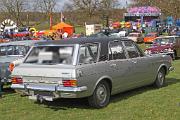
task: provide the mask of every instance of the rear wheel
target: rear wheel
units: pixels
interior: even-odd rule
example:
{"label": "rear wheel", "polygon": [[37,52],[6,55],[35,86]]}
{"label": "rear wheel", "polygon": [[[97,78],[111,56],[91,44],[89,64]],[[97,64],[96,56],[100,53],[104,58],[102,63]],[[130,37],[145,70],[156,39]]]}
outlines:
{"label": "rear wheel", "polygon": [[177,52],[178,51],[174,50],[174,59],[178,58],[177,57]]}
{"label": "rear wheel", "polygon": [[96,87],[93,93],[93,95],[88,98],[89,105],[96,108],[101,108],[107,106],[109,104],[110,96],[110,89],[109,84],[105,81],[101,81]]}
{"label": "rear wheel", "polygon": [[165,69],[163,68],[161,68],[158,73],[156,79],[155,83],[154,81],[154,86],[158,88],[160,88],[164,86],[165,84]]}

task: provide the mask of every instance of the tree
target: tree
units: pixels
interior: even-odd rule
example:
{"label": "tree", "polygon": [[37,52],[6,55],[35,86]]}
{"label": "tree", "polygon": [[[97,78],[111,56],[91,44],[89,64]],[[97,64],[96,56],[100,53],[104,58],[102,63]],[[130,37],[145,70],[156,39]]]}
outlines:
{"label": "tree", "polygon": [[56,0],[36,0],[38,1],[34,1],[34,7],[35,9],[34,10],[40,11],[47,14],[47,15],[53,12],[57,3]]}
{"label": "tree", "polygon": [[7,12],[7,17],[8,15],[10,19],[11,18],[15,19],[18,25],[23,25],[23,23],[21,19],[22,14],[26,9],[28,5],[27,0],[0,0],[1,11],[5,12],[6,14]]}
{"label": "tree", "polygon": [[97,9],[99,4],[99,0],[72,0],[72,4],[75,9],[79,9],[87,13],[89,17],[93,17],[92,16],[95,12]]}

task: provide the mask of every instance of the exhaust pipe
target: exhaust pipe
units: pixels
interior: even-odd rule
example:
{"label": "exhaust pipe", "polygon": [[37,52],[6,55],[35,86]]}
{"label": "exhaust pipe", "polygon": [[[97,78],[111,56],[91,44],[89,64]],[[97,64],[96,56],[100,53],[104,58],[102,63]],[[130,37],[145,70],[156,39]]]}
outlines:
{"label": "exhaust pipe", "polygon": [[37,101],[38,103],[42,103],[46,100],[40,95],[37,95]]}

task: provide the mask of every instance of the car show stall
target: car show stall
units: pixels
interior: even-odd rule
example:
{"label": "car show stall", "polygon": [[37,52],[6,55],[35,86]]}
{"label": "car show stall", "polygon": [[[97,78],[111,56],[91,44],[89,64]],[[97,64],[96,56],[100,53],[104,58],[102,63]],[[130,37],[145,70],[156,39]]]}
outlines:
{"label": "car show stall", "polygon": [[152,25],[155,24],[154,20],[160,19],[161,14],[161,10],[159,8],[155,7],[148,6],[145,6],[141,7],[133,7],[128,9],[126,14],[125,12],[124,14],[124,18],[126,22],[130,21],[136,24],[140,23],[141,25],[146,24],[150,26],[154,26]]}
{"label": "car show stall", "polygon": [[74,27],[70,25],[63,22],[61,22],[57,24],[51,27],[53,28],[51,29],[55,30],[63,32],[63,33],[66,32],[69,34],[67,35],[72,35],[74,31]]}

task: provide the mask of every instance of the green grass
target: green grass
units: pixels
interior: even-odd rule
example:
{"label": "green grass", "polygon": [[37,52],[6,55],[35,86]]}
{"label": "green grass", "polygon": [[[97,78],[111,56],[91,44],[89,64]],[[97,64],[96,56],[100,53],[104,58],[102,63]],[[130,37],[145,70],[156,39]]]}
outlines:
{"label": "green grass", "polygon": [[75,33],[78,34],[84,33],[85,35],[85,26],[75,26]]}
{"label": "green grass", "polygon": [[57,100],[53,102],[47,102],[43,104],[38,104],[31,100],[26,97],[20,97],[20,95],[9,89],[5,89],[5,91],[2,99],[0,99],[0,120],[180,120],[180,60],[177,60],[172,63],[175,68],[176,69],[167,76],[167,86],[160,89],[156,89],[150,86],[140,88],[116,95],[111,97],[111,101],[109,105],[105,108],[101,109],[93,109],[89,107],[85,99],[65,99]]}
{"label": "green grass", "polygon": [[142,43],[143,44],[138,44],[143,51],[150,46],[150,44],[146,44]]}

